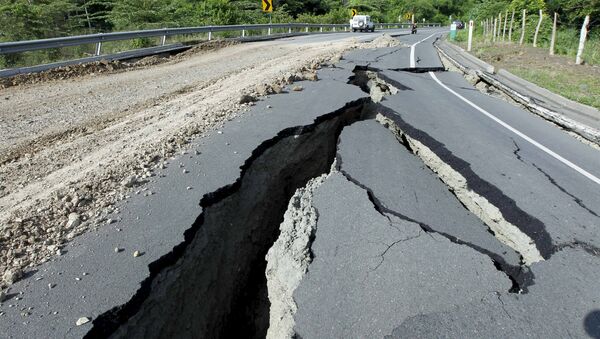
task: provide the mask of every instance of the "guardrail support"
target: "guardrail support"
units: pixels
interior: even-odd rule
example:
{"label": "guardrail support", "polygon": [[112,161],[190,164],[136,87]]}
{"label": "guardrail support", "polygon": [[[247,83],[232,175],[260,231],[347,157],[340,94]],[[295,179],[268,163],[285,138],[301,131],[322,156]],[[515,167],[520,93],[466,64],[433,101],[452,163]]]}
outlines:
{"label": "guardrail support", "polygon": [[246,33],[244,29],[242,31],[242,37],[245,37],[245,33]]}
{"label": "guardrail support", "polygon": [[101,53],[102,42],[97,42],[95,50],[95,56],[99,56]]}
{"label": "guardrail support", "polygon": [[269,25],[268,31],[268,35],[271,35],[271,28]]}
{"label": "guardrail support", "polygon": [[211,41],[212,39],[212,31],[209,31],[208,34],[208,40]]}
{"label": "guardrail support", "polygon": [[161,46],[164,46],[166,43],[166,37],[167,39],[166,35],[163,35],[161,39]]}
{"label": "guardrail support", "polygon": [[344,31],[347,32],[347,27],[344,27]]}
{"label": "guardrail support", "polygon": [[336,27],[334,26],[332,30],[334,33],[336,31]]}
{"label": "guardrail support", "polygon": [[321,25],[320,30],[320,32],[323,32],[323,27]]}
{"label": "guardrail support", "polygon": [[292,31],[291,27],[289,27],[288,32],[290,35],[292,32]]}
{"label": "guardrail support", "polygon": [[305,30],[306,33],[310,32],[309,31],[309,27],[306,27]]}

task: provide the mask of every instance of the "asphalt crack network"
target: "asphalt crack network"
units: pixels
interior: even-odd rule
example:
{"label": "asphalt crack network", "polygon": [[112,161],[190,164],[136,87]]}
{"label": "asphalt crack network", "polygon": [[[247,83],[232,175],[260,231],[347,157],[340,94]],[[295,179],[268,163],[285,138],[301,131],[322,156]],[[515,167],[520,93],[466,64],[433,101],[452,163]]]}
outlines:
{"label": "asphalt crack network", "polygon": [[515,138],[511,138],[512,141],[515,147],[515,151],[514,149],[513,153],[517,159],[519,161],[524,163],[524,162],[520,154],[519,153],[521,150],[520,146],[517,143],[514,139]]}
{"label": "asphalt crack network", "polygon": [[554,251],[554,253],[561,251],[566,248],[570,248],[575,249],[579,248],[592,255],[596,257],[600,257],[600,248],[597,247],[584,242],[578,241],[571,241],[573,242],[563,243],[555,246]]}
{"label": "asphalt crack network", "polygon": [[[415,128],[404,121],[399,113],[384,106],[379,105],[379,113],[383,124],[394,132],[401,143],[408,141],[409,148],[448,185],[453,193],[467,208],[480,217],[485,217],[484,222],[498,238],[498,232],[510,232],[506,236],[502,235],[507,244],[521,254],[527,264],[550,257],[553,245],[550,236],[545,229],[545,225],[538,219],[519,208],[514,200],[505,195],[499,188],[484,180],[471,169],[471,165],[455,155],[442,144],[423,131]],[[480,205],[484,203],[490,211],[497,210],[491,215],[487,215]],[[434,167],[440,165],[450,173],[444,174]],[[474,193],[480,197],[477,202],[471,200]],[[530,244],[532,240],[535,244],[532,248]],[[516,239],[512,237],[520,234]]]}
{"label": "asphalt crack network", "polygon": [[[532,161],[531,165],[544,175],[551,184],[557,188],[562,192],[567,195],[578,205],[592,215],[596,217],[600,218],[598,214],[586,205],[584,204],[582,200],[566,190],[565,188],[558,184],[556,180],[540,167],[535,164]],[[522,157],[519,153],[521,149],[515,140],[511,138],[515,147],[513,153],[519,161],[525,164],[526,163]]]}
{"label": "asphalt crack network", "polygon": [[[440,235],[444,237],[454,244],[466,246],[488,257],[492,262],[497,270],[505,274],[512,283],[512,286],[509,292],[514,293],[527,293],[527,287],[533,284],[534,278],[528,269],[507,264],[501,257],[474,244],[462,240],[450,234],[437,231],[431,226],[427,224],[411,218],[398,212],[385,207],[374,194],[371,189],[355,179],[341,168],[342,161],[338,154],[337,162],[338,171],[352,183],[366,191],[370,200],[378,213],[387,218],[391,225],[392,221],[387,214],[392,215],[402,220],[419,225],[422,231],[429,235],[436,234]],[[395,241],[392,245],[402,242],[403,241]]]}
{"label": "asphalt crack network", "polygon": [[[508,265],[502,257],[486,250],[474,244],[466,242],[452,235],[436,231],[431,226],[408,217],[399,212],[388,209],[377,199],[371,189],[356,180],[341,168],[342,160],[338,153],[337,158],[337,169],[349,180],[367,191],[369,198],[379,213],[383,215],[387,213],[403,220],[418,224],[422,230],[428,233],[438,233],[454,243],[467,246],[489,257],[497,269],[506,274],[514,284],[510,291],[522,293],[527,291],[527,286],[533,284],[534,278],[528,267]],[[513,224],[507,221],[498,223],[497,218],[504,218],[501,210],[495,206],[499,204],[490,204],[491,211],[498,210],[493,216],[488,216],[486,220],[482,220],[489,228],[488,230],[500,240],[517,251],[522,257],[526,264],[530,264],[536,261],[543,260],[536,247],[529,244],[533,241]],[[380,70],[372,68],[368,66],[356,66],[354,70],[355,76],[351,77],[349,83],[358,86],[365,92],[372,93],[372,86],[382,82],[399,89],[405,90],[409,88],[397,82],[386,82],[392,79],[384,78]],[[383,115],[402,132],[396,135],[401,144],[405,146],[410,153],[417,155],[435,174],[440,175],[435,169],[431,168],[431,164],[424,160],[419,150],[414,149],[415,140],[412,135],[409,140],[408,134],[399,128],[394,118],[401,117],[398,113],[379,104],[380,99],[374,100],[371,109],[375,112],[377,117]],[[459,197],[459,187],[449,187],[465,208],[471,210],[464,200]],[[502,192],[498,189],[490,190],[490,184],[475,176],[480,188],[482,182],[488,185],[483,186],[486,192]],[[540,229],[545,232],[543,225],[540,221],[536,230],[532,233],[538,235]],[[478,203],[473,202],[482,213],[485,209]],[[441,150],[450,154],[443,146],[435,150]],[[498,237],[497,231],[502,231],[502,237]],[[444,178],[440,177],[444,183],[449,184]],[[371,81],[375,74],[377,81]],[[475,215],[481,218],[481,214],[475,212]],[[463,194],[468,198],[473,194]],[[444,162],[448,167],[453,168],[448,163]],[[471,189],[465,185],[464,190]],[[364,76],[367,72],[370,76]],[[506,200],[511,201],[507,196]]]}
{"label": "asphalt crack network", "polygon": [[557,188],[562,192],[567,195],[578,205],[592,215],[596,217],[600,218],[600,216],[594,211],[584,204],[582,200],[577,197],[569,192],[563,187],[556,182],[556,180],[540,167],[535,164],[536,163],[532,163],[530,164],[534,167],[547,178],[550,183]]}

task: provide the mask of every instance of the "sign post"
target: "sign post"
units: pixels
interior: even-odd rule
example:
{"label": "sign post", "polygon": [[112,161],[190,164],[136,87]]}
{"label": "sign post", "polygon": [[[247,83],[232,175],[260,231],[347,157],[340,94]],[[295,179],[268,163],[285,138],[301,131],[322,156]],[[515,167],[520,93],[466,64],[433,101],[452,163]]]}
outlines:
{"label": "sign post", "polygon": [[269,22],[268,35],[271,35],[272,14],[273,10],[273,0],[262,0],[262,8],[263,12],[269,13]]}

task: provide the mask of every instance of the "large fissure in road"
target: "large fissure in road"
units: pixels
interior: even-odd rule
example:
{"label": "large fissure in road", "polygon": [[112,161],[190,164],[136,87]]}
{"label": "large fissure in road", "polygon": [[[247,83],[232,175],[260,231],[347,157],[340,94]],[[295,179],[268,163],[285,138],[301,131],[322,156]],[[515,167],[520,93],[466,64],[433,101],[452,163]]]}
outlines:
{"label": "large fissure in road", "polygon": [[342,127],[360,119],[369,100],[362,99],[350,103],[336,112],[321,116],[311,125],[291,128],[281,131],[278,136],[261,144],[241,168],[240,178],[233,184],[204,196],[201,202],[203,212],[185,235],[185,240],[171,252],[150,265],[150,274],[136,294],[129,302],[96,318],[87,337],[265,337],[269,323],[269,304],[267,293],[265,272],[266,266],[265,256],[279,235],[279,227],[289,201],[296,189],[305,186],[309,180],[329,171],[335,156],[338,137]]}
{"label": "large fissure in road", "polygon": [[[264,338],[268,331],[271,303],[268,296],[265,257],[279,236],[279,228],[289,203],[298,188],[305,187],[310,180],[329,172],[336,157],[338,139],[343,127],[363,119],[374,119],[381,110],[379,103],[385,97],[410,88],[389,81],[375,71],[364,67],[355,69],[355,75],[348,83],[361,87],[372,98],[354,101],[334,112],[320,116],[313,124],[285,129],[275,137],[262,143],[241,168],[241,173],[236,182],[204,196],[200,203],[203,211],[185,234],[185,240],[169,253],[149,265],[150,274],[133,297],[126,303],[107,312],[95,319],[87,337],[232,337]],[[515,281],[517,273],[493,260],[499,270],[503,271]],[[519,280],[519,290],[528,284]]]}

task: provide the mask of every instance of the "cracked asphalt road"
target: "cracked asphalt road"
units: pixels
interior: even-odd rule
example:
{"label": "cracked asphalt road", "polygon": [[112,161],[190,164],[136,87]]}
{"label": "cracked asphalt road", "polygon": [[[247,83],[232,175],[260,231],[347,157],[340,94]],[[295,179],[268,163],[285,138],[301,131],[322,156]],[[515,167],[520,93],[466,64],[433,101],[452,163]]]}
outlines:
{"label": "cracked asphalt road", "polygon": [[[295,334],[303,338],[348,337],[600,337],[600,193],[600,185],[590,179],[600,177],[600,153],[538,117],[497,98],[480,93],[456,73],[443,71],[429,32],[399,37],[403,46],[350,51],[337,65],[320,69],[318,82],[301,82],[303,91],[273,95],[262,100],[247,114],[226,123],[221,133],[191,143],[196,152],[179,156],[146,188],[156,193],[148,197],[136,196],[120,205],[122,232],[107,227],[76,239],[57,260],[40,266],[11,288],[9,299],[0,306],[0,328],[7,337],[80,337],[101,331],[107,322],[98,319],[115,319],[117,337],[124,337],[137,323],[152,322],[155,329],[144,334],[149,337],[176,335],[203,337],[207,332],[173,332],[160,322],[169,322],[169,316],[186,317],[163,309],[190,310],[186,300],[170,300],[166,307],[148,301],[171,289],[168,281],[193,253],[186,252],[220,237],[218,232],[184,238],[192,225],[202,225],[205,210],[197,203],[202,199],[224,201],[222,188],[234,189],[258,155],[270,153],[277,137],[300,135],[327,121],[334,111],[360,109],[363,113],[326,137],[338,138],[337,149],[330,159],[335,166],[311,199],[318,216],[310,248],[296,250],[310,252],[310,263],[293,295],[292,333],[281,333],[280,338]],[[526,266],[519,251],[498,239],[479,211],[470,210],[442,177],[443,168],[424,163],[424,149],[413,149],[417,141],[464,179],[474,205],[485,206],[481,198],[499,210],[500,217],[530,239],[544,259]],[[349,83],[357,66],[378,72],[379,77],[400,90],[379,103],[371,102],[359,86]],[[144,256],[124,259],[113,252],[114,247],[144,250]],[[402,139],[375,117],[379,113],[405,133]],[[231,293],[215,281],[204,293],[208,296]],[[226,266],[231,258],[218,251],[204,254]],[[251,235],[243,241],[222,245],[243,247],[256,241]],[[180,276],[177,287],[198,285]],[[74,322],[83,315],[93,321],[78,327]],[[163,319],[153,318],[150,310],[161,310]],[[234,326],[239,319],[226,319],[223,326]],[[284,186],[285,195],[291,196],[296,188]],[[223,305],[223,309],[240,308],[239,303]],[[519,131],[515,133],[488,115]],[[160,259],[170,254],[170,265]],[[269,174],[269,165],[257,170]],[[225,224],[221,228],[225,232],[234,225]],[[265,333],[257,332],[247,336],[259,337]],[[410,69],[412,53],[416,68]],[[283,154],[280,162],[294,155]],[[298,176],[306,166],[297,166]],[[257,207],[269,204],[252,201]],[[189,172],[183,173],[177,163]]]}

